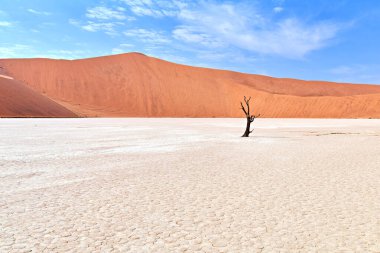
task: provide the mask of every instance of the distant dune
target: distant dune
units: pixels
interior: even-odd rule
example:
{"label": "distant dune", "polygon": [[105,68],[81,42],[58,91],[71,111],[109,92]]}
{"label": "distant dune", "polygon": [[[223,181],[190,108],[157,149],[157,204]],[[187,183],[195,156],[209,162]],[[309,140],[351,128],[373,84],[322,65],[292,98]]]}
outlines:
{"label": "distant dune", "polygon": [[260,113],[263,117],[342,118],[380,118],[380,86],[374,85],[341,84],[332,82],[306,81],[249,74],[180,65],[136,53],[125,54],[78,60],[26,59],[0,59],[1,74],[15,79],[0,77],[0,116],[13,116],[26,117],[31,116],[64,117],[77,115],[91,117],[242,117],[243,114],[239,108],[239,102],[244,95],[253,97],[253,106],[256,113]]}

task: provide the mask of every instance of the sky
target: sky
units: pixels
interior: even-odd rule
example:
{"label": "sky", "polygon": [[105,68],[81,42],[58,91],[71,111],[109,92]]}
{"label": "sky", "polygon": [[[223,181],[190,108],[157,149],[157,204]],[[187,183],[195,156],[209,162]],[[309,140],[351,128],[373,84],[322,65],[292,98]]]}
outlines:
{"label": "sky", "polygon": [[23,58],[38,57],[64,59],[75,59],[130,52],[140,52],[147,55],[182,64],[212,68],[224,69],[255,74],[311,80],[321,80],[343,82],[380,84],[380,0],[243,0],[239,1],[207,0],[81,0],[0,0],[0,58]]}

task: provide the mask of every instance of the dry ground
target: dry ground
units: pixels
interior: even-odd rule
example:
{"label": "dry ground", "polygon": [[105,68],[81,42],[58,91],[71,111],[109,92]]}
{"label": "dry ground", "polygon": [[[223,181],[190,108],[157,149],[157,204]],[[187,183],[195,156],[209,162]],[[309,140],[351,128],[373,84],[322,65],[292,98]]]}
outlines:
{"label": "dry ground", "polygon": [[365,120],[259,119],[253,125],[257,127],[251,138],[240,138],[245,126],[245,119],[0,119],[0,252],[238,252],[380,252],[380,120]]}

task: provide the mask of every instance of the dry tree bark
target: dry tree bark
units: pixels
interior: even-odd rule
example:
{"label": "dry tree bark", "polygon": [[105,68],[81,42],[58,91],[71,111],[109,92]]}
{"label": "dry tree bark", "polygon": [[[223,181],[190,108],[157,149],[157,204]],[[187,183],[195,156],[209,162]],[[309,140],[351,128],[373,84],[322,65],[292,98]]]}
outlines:
{"label": "dry tree bark", "polygon": [[246,129],[242,137],[249,137],[249,134],[253,132],[254,129],[250,130],[250,126],[251,124],[255,119],[256,118],[260,116],[260,114],[256,116],[257,115],[251,115],[250,112],[250,107],[249,103],[251,99],[251,97],[250,97],[247,99],[244,95],[244,97],[245,107],[242,102],[240,102],[241,106],[241,108],[245,114],[246,116],[247,122]]}

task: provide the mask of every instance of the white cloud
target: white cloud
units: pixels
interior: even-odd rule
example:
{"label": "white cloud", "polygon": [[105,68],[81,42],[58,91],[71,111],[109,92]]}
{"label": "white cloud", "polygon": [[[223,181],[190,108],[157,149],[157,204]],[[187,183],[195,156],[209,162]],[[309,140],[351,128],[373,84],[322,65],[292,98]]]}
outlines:
{"label": "white cloud", "polygon": [[161,11],[157,10],[155,10],[139,6],[133,6],[131,10],[136,14],[140,16],[147,16],[162,17],[163,15]]}
{"label": "white cloud", "polygon": [[147,43],[161,44],[165,44],[170,42],[171,41],[167,36],[166,37],[162,31],[149,30],[145,29],[131,29],[124,32],[125,37],[126,36],[140,39],[140,41]]}
{"label": "white cloud", "polygon": [[124,44],[120,44],[119,47],[127,48],[131,48],[135,46],[133,44],[123,43]]}
{"label": "white cloud", "polygon": [[86,25],[81,26],[82,29],[91,32],[103,31],[106,33],[110,35],[116,35],[117,33],[115,29],[115,27],[117,24],[118,23],[110,22],[106,22],[98,23],[90,21],[88,21]]}
{"label": "white cloud", "polygon": [[286,19],[276,24],[273,28],[262,31],[252,31],[246,36],[237,37],[236,44],[246,49],[267,54],[276,54],[292,58],[300,58],[310,52],[321,48],[327,45],[330,39],[332,39],[336,34],[339,28],[335,24],[321,23],[314,25],[306,25],[295,19]]}
{"label": "white cloud", "polygon": [[28,9],[27,11],[34,14],[39,15],[43,15],[47,16],[52,15],[52,13],[44,11],[39,11],[32,9]]}
{"label": "white cloud", "polygon": [[180,40],[191,43],[195,43],[200,44],[204,46],[215,48],[216,47],[220,47],[224,46],[224,43],[220,40],[219,39],[202,32],[199,32],[193,29],[193,27],[189,26],[179,26],[173,30],[173,37],[178,40]]}
{"label": "white cloud", "polygon": [[117,27],[125,24],[121,21],[129,20],[128,21],[136,20],[134,19],[136,18],[125,15],[125,8],[119,6],[115,8],[109,8],[102,6],[97,6],[92,8],[87,9],[86,16],[89,20],[82,21],[74,19],[69,19],[69,23],[82,29],[89,32],[97,32],[101,31],[111,36],[115,36],[120,34],[118,31]]}
{"label": "white cloud", "polygon": [[273,8],[273,10],[275,13],[279,13],[283,12],[284,8],[280,6],[276,6],[278,7]]}
{"label": "white cloud", "polygon": [[119,35],[119,32],[117,32],[116,27],[125,24],[121,22],[100,22],[88,21],[84,23],[80,21],[73,19],[69,19],[69,23],[82,29],[89,32],[97,32],[102,31],[109,35],[114,36]]}
{"label": "white cloud", "polygon": [[120,20],[124,20],[126,19],[131,20],[132,18],[125,15],[124,10],[125,12],[125,9],[121,7],[117,7],[116,9],[111,9],[106,7],[100,6],[98,6],[93,8],[87,9],[86,16],[86,17],[94,19],[107,20],[113,19]]}
{"label": "white cloud", "polygon": [[[247,54],[254,53],[255,58],[260,55],[276,55],[288,58],[302,58],[309,53],[329,45],[341,28],[339,24],[328,22],[306,22],[295,17],[289,18],[278,15],[275,20],[272,13],[265,13],[247,1],[233,2],[235,1],[221,2],[202,0],[197,1],[177,0],[117,0],[124,3],[124,6],[111,8],[100,6],[87,9],[86,16],[89,20],[83,21],[71,20],[70,23],[92,33],[101,31],[111,35],[118,35],[120,27],[125,24],[119,21],[146,16],[157,18],[170,17],[180,24],[170,30],[162,31],[155,29],[151,29],[150,23],[143,22],[138,25],[149,25],[146,27],[136,28],[125,31],[124,35],[148,45],[159,45],[171,43],[172,49],[190,52],[195,49],[213,50],[214,55],[210,55],[209,58],[219,58],[225,52],[243,52]],[[273,0],[273,11],[278,13],[283,11],[283,0]],[[131,18],[126,15],[126,8],[136,15]],[[114,52],[121,52],[120,47],[115,47]]]}
{"label": "white cloud", "polygon": [[0,46],[0,58],[14,58],[22,56],[24,56],[26,51],[30,52],[30,46],[21,44],[11,44],[13,45],[7,44],[2,44],[2,46]]}
{"label": "white cloud", "polygon": [[[201,34],[203,38],[212,39],[216,41],[221,41],[230,46],[258,53],[278,55],[290,58],[301,58],[308,53],[321,48],[327,45],[330,39],[334,38],[339,29],[338,24],[319,22],[321,23],[306,24],[297,19],[291,18],[285,19],[275,22],[265,17],[257,11],[253,9],[248,9],[237,4],[216,3],[202,2],[201,6],[197,6],[190,8],[182,8],[178,17],[193,34]],[[178,36],[178,30],[174,35],[177,39],[188,41],[189,39],[200,40],[200,36]]]}
{"label": "white cloud", "polygon": [[138,16],[144,16],[161,17],[170,16],[172,17],[177,15],[179,10],[180,9],[178,9],[181,4],[182,3],[178,0],[158,0],[154,1],[148,0],[123,0],[124,3],[129,6],[130,10],[135,14]]}
{"label": "white cloud", "polygon": [[10,22],[4,21],[0,21],[0,27],[11,27],[12,25],[12,23]]}
{"label": "white cloud", "polygon": [[380,65],[374,64],[354,64],[352,65],[344,65],[338,66],[329,70],[329,73],[333,74],[333,79],[338,82],[360,83],[364,84],[367,83],[376,84],[380,84]]}

